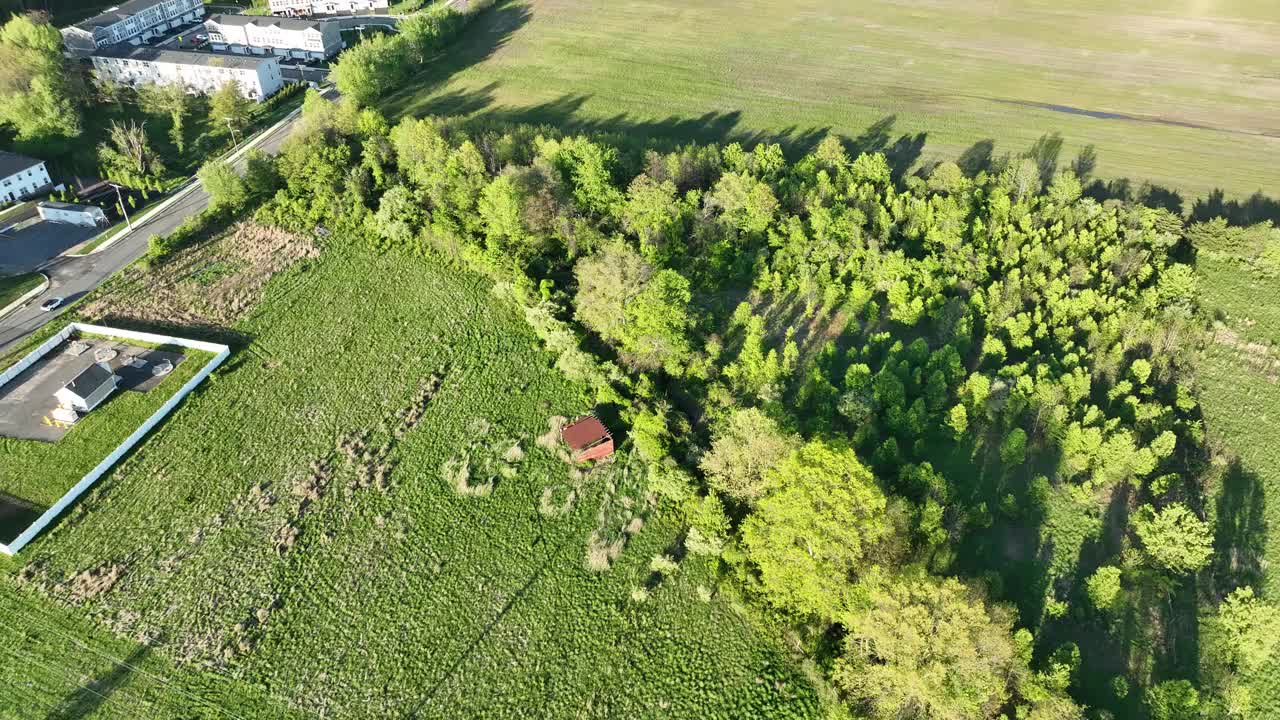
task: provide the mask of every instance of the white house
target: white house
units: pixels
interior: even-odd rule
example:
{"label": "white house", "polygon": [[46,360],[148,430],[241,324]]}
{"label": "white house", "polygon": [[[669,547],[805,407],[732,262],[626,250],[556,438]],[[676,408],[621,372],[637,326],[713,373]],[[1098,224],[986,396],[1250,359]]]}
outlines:
{"label": "white house", "polygon": [[128,42],[135,45],[171,29],[199,21],[203,16],[203,0],[130,0],[123,4],[61,30],[66,47],[73,52],[87,53],[117,43]]}
{"label": "white house", "polygon": [[89,227],[93,227],[107,223],[104,211],[99,207],[90,205],[83,205],[51,201],[37,203],[37,212],[42,219],[48,221],[74,224]]}
{"label": "white house", "polygon": [[338,23],[290,18],[234,15],[214,15],[204,21],[214,50],[226,50],[247,54],[274,54],[285,58],[324,59],[335,54],[343,47]]}
{"label": "white house", "polygon": [[0,205],[2,205],[23,199],[50,185],[51,181],[44,162],[14,153],[0,151]]}
{"label": "white house", "polygon": [[236,81],[242,93],[248,98],[259,101],[273,94],[284,85],[278,60],[272,56],[221,55],[204,52],[159,49],[146,47],[126,48],[105,50],[93,55],[91,59],[98,77],[138,87],[150,83],[168,85],[175,84],[183,86],[190,94],[205,94],[212,93],[230,81]]}
{"label": "white house", "polygon": [[54,393],[61,406],[85,413],[91,411],[103,402],[117,387],[118,378],[106,363],[93,363],[68,384]]}
{"label": "white house", "polygon": [[269,0],[269,9],[273,15],[296,16],[325,15],[356,15],[381,10],[385,11],[389,6],[388,0]]}

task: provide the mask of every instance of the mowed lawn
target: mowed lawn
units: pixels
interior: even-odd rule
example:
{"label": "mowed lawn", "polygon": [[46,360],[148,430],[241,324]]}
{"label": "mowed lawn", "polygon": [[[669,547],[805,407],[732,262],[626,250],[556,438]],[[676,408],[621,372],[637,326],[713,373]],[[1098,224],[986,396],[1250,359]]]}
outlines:
{"label": "mowed lawn", "polygon": [[859,140],[864,149],[891,149],[907,160],[953,159],[981,141],[994,141],[994,154],[1022,152],[1044,133],[1056,131],[1064,136],[1063,167],[1088,143],[1097,147],[1096,177],[1150,182],[1180,191],[1187,203],[1219,186],[1235,197],[1280,186],[1280,4],[1255,0],[1139,0],[1119,5],[1101,0],[792,0],[510,0],[483,14],[439,66],[387,102],[391,114],[470,114],[627,134],[708,141],[782,139],[803,147],[828,129]]}
{"label": "mowed lawn", "polygon": [[[0,716],[65,704],[79,686],[115,672],[149,693],[167,683],[193,688],[192,673],[218,687],[193,689],[213,703],[242,694],[260,704],[231,707],[228,717],[276,718],[283,707],[309,717],[519,718],[811,717],[817,713],[814,693],[776,639],[715,594],[706,559],[686,558],[675,576],[659,578],[648,569],[653,556],[671,552],[683,523],[646,496],[644,474],[622,453],[613,466],[581,478],[538,441],[552,417],[588,410],[581,390],[556,371],[523,319],[474,276],[413,256],[334,247],[308,265],[273,278],[261,303],[233,328],[247,342],[124,464],[18,558],[23,575],[1,575],[0,612],[7,617],[55,616],[58,605],[149,648],[107,641],[116,658],[146,651],[155,657],[141,679],[106,662],[65,661],[66,643],[35,628],[34,638],[0,637],[17,651],[0,655],[0,675],[25,677],[29,661],[67,672],[41,672],[41,691],[0,686]],[[94,717],[191,717],[164,704],[140,716],[134,692],[105,693]],[[632,537],[607,573],[585,567],[589,538],[595,530],[614,540],[625,526]],[[458,493],[452,484],[458,461],[469,462],[471,493]]]}

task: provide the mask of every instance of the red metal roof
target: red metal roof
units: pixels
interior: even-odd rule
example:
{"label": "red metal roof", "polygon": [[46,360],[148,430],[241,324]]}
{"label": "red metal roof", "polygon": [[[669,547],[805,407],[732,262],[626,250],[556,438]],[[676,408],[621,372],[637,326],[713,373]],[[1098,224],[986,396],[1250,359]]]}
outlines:
{"label": "red metal roof", "polygon": [[562,439],[575,452],[591,446],[603,440],[611,437],[610,433],[600,420],[593,416],[586,416],[563,428],[562,433]]}

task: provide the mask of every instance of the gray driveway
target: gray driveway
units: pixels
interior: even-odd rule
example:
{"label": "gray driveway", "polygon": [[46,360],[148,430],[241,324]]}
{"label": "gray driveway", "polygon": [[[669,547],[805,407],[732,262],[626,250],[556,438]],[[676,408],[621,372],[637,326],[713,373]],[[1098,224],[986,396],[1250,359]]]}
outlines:
{"label": "gray driveway", "polygon": [[34,224],[15,230],[0,233],[0,274],[15,274],[29,272],[38,268],[51,259],[101,232],[101,228],[87,227],[65,223],[57,223],[37,220]]}

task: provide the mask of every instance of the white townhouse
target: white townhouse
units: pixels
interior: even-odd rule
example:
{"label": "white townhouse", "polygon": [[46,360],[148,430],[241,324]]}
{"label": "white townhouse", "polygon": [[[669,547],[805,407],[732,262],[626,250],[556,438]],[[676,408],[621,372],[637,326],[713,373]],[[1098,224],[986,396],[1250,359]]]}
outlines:
{"label": "white townhouse", "polygon": [[204,6],[202,0],[130,0],[124,4],[61,30],[66,47],[73,52],[88,53],[107,46],[125,42],[137,45],[152,37],[181,26],[197,22],[204,16]]}
{"label": "white townhouse", "polygon": [[260,101],[273,94],[284,85],[279,62],[274,56],[252,56],[215,54],[204,52],[159,49],[146,47],[126,48],[102,51],[93,55],[91,59],[98,76],[135,87],[150,83],[165,85],[180,85],[192,94],[210,94],[233,80],[237,82],[240,90],[247,98]]}
{"label": "white townhouse", "polygon": [[274,54],[281,57],[307,59],[325,59],[335,54],[343,47],[338,23],[305,19],[234,15],[214,15],[204,21],[214,51],[227,50],[244,54]]}
{"label": "white townhouse", "polygon": [[18,201],[30,196],[50,185],[51,181],[44,162],[18,154],[0,151],[0,205]]}
{"label": "white townhouse", "polygon": [[389,6],[388,0],[269,0],[269,9],[273,15],[296,16],[327,15],[354,15],[370,13],[377,10],[387,10]]}

